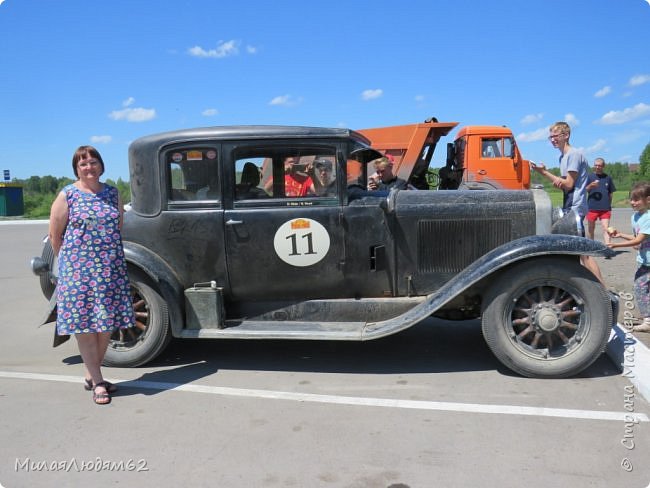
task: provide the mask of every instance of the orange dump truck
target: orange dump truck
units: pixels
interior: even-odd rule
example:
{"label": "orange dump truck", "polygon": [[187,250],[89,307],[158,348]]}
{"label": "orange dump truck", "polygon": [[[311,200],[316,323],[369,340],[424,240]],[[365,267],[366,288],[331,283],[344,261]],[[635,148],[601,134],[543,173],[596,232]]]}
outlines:
{"label": "orange dump truck", "polygon": [[530,189],[530,175],[529,162],[523,159],[518,149],[511,129],[499,126],[467,126],[460,129],[453,143],[448,143],[446,164],[439,172],[436,179],[429,168],[435,148],[440,138],[449,134],[459,123],[454,122],[440,123],[435,119],[429,119],[423,123],[357,130],[370,139],[374,148],[393,158],[395,171],[398,177],[406,180],[418,189],[432,189],[432,186],[442,189]]}

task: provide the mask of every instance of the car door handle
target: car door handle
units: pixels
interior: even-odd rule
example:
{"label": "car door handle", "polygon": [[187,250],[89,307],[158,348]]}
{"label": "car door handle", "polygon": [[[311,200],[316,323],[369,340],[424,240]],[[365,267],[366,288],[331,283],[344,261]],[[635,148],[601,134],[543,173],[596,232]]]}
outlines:
{"label": "car door handle", "polygon": [[230,220],[226,221],[225,225],[230,225],[228,226],[237,225],[243,224],[243,221],[241,220],[236,220],[228,219]]}

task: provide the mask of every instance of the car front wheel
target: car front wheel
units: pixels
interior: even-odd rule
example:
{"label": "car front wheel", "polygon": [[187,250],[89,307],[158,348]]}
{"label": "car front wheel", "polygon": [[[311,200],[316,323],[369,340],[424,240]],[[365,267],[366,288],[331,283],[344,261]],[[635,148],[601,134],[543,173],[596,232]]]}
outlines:
{"label": "car front wheel", "polygon": [[484,299],[482,326],[484,337],[490,349],[503,364],[523,376],[542,378],[556,378],[576,375],[595,361],[604,349],[610,334],[612,322],[612,308],[606,291],[593,275],[576,260],[561,258],[543,258],[520,263],[502,272],[490,288]]}
{"label": "car front wheel", "polygon": [[171,340],[168,312],[164,299],[142,272],[129,270],[129,276],[131,287],[131,294],[135,318],[135,326],[128,329],[119,329],[113,332],[103,363],[107,366],[120,367],[134,367],[142,365],[154,359],[164,350]]}

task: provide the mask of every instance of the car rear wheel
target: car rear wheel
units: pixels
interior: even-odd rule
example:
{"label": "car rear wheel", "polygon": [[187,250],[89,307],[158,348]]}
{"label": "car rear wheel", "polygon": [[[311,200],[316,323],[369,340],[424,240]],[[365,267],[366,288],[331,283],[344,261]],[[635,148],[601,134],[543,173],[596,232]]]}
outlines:
{"label": "car rear wheel", "polygon": [[154,359],[164,350],[171,340],[168,311],[164,299],[142,272],[130,270],[129,275],[132,299],[135,317],[135,326],[128,329],[120,329],[113,332],[104,361],[104,365],[116,367],[134,367],[142,365]]}
{"label": "car rear wheel", "polygon": [[604,288],[578,261],[558,258],[543,258],[532,262],[519,263],[501,273],[484,298],[482,322],[483,334],[490,349],[504,365],[523,376],[542,378],[558,378],[576,375],[595,361],[604,349],[610,334],[612,322],[612,311],[610,301]]}

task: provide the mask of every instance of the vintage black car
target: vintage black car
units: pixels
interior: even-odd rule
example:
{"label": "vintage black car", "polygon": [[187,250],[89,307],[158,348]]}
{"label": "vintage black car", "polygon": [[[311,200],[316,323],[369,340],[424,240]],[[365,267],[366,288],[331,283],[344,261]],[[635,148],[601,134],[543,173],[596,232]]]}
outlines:
{"label": "vintage black car", "polygon": [[[572,235],[576,219],[553,209],[545,191],[367,191],[368,162],[380,156],[363,135],[347,129],[271,126],[233,126],[174,131],[141,138],[130,144],[129,158],[132,199],[124,220],[123,236],[138,327],[114,334],[104,362],[111,366],[138,366],[158,356],[172,338],[369,340],[397,333],[431,316],[455,320],[482,318],[482,331],[491,350],[508,368],[529,377],[564,377],[579,373],[603,352],[615,317],[616,299],[580,264],[579,255],[607,255],[610,251],[600,243]],[[41,273],[41,285],[46,298],[53,294],[57,274],[51,247],[47,243],[41,259],[35,258],[33,268]]]}

